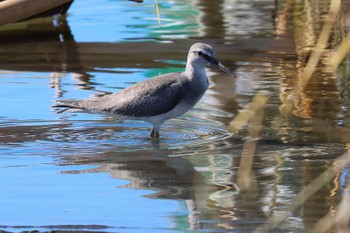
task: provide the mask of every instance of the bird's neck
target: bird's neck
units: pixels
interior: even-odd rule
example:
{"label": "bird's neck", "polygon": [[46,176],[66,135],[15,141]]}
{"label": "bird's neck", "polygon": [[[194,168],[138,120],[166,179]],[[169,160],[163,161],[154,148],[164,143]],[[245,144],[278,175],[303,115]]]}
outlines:
{"label": "bird's neck", "polygon": [[198,86],[197,87],[197,88],[205,90],[208,88],[208,80],[205,69],[205,65],[201,64],[187,64],[186,67],[186,75],[192,85]]}
{"label": "bird's neck", "polygon": [[197,78],[199,77],[203,79],[207,79],[205,68],[206,67],[202,64],[192,64],[190,63],[186,65],[186,73],[189,79],[192,81],[192,79]]}

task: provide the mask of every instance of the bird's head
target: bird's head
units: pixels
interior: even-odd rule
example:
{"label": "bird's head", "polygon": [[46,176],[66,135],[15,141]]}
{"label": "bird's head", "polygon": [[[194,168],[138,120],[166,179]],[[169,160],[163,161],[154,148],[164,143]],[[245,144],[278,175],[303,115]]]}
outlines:
{"label": "bird's head", "polygon": [[217,67],[221,70],[227,74],[231,74],[231,70],[226,67],[218,61],[215,57],[215,52],[212,46],[202,43],[194,43],[196,44],[192,45],[189,51],[188,56],[188,61],[191,65],[196,66],[200,65],[205,66],[209,64],[211,64]]}

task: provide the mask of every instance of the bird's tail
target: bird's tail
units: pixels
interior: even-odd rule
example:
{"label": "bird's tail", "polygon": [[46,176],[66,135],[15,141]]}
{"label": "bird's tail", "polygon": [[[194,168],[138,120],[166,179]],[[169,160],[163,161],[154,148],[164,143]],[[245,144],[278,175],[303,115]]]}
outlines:
{"label": "bird's tail", "polygon": [[51,107],[57,109],[57,113],[72,112],[85,110],[84,109],[80,104],[80,101],[74,100],[58,100],[60,101],[56,101],[54,105]]}

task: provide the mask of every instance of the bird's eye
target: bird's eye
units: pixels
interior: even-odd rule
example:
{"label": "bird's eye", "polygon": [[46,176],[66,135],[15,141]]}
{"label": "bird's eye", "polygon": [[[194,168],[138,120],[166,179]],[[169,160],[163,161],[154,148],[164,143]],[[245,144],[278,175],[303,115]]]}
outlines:
{"label": "bird's eye", "polygon": [[202,51],[198,51],[197,54],[198,56],[202,56],[203,54],[203,52]]}

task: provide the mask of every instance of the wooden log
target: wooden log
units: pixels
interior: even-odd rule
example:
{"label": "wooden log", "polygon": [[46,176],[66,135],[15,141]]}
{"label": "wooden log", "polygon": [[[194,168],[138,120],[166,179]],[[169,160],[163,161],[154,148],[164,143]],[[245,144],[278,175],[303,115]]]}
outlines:
{"label": "wooden log", "polygon": [[6,0],[0,2],[0,26],[10,23],[16,22],[33,16],[41,13],[64,4],[73,1],[71,0],[49,0],[51,1],[45,0]]}

